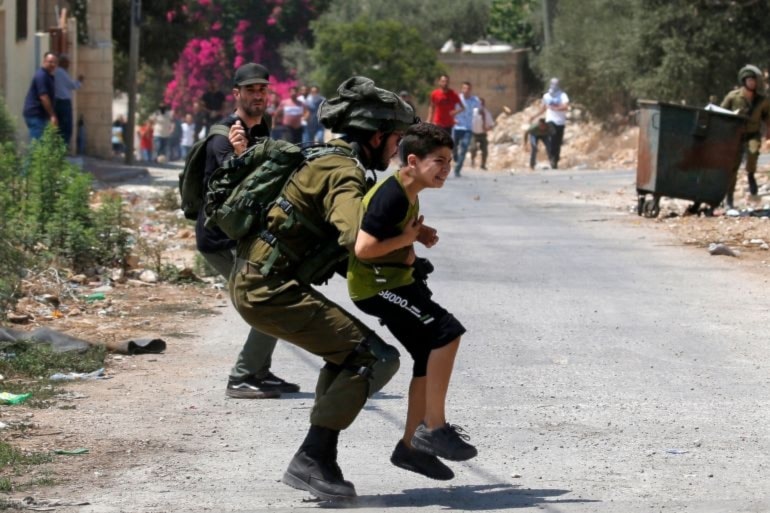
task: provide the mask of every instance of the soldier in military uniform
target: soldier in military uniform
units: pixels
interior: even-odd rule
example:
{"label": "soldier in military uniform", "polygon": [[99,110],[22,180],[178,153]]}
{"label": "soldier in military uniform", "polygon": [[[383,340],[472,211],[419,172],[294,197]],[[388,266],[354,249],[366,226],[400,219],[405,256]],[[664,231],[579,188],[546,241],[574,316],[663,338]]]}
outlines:
{"label": "soldier in military uniform", "polygon": [[770,121],[770,100],[762,94],[762,73],[756,66],[748,65],[740,69],[738,76],[740,87],[728,93],[722,102],[720,106],[748,118],[742,138],[742,149],[735,165],[727,191],[725,202],[727,208],[734,208],[734,191],[737,179],[737,175],[743,154],[746,154],[746,165],[750,194],[755,197],[758,192],[757,182],[755,176],[759,154],[762,142],[761,131],[761,123]]}
{"label": "soldier in military uniform", "polygon": [[340,431],[348,427],[362,409],[368,397],[385,385],[399,368],[399,354],[355,317],[325,297],[311,285],[325,282],[339,265],[344,270],[349,252],[354,246],[362,211],[361,201],[368,188],[366,170],[385,170],[396,152],[402,134],[415,120],[414,110],[394,93],[376,87],[372,80],[362,77],[352,77],[339,86],[337,97],[324,102],[319,111],[319,118],[325,127],[344,136],[329,143],[349,154],[329,154],[306,163],[285,185],[281,199],[267,214],[266,230],[255,236],[241,240],[238,248],[239,268],[231,277],[230,288],[234,305],[243,318],[256,329],[287,341],[323,358],[325,362],[318,379],[308,433],[284,475],[282,482],[328,500],[352,498],[356,495],[354,484],[345,480],[337,462],[337,442]]}

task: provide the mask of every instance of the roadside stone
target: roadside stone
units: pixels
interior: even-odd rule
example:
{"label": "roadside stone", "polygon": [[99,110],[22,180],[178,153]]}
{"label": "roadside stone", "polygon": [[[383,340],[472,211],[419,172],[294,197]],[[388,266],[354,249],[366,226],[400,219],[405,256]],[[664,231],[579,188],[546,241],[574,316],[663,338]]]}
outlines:
{"label": "roadside stone", "polygon": [[709,253],[713,256],[721,256],[719,255],[737,257],[740,253],[737,251],[730,248],[724,244],[720,243],[710,243],[708,249]]}
{"label": "roadside stone", "polygon": [[9,312],[7,315],[7,320],[12,323],[18,324],[22,324],[30,321],[33,318],[29,314],[13,312]]}
{"label": "roadside stone", "polygon": [[70,278],[70,281],[76,283],[83,284],[87,284],[89,281],[88,277],[84,274],[78,274]]}
{"label": "roadside stone", "polygon": [[139,280],[146,283],[157,283],[158,279],[157,273],[151,270],[144,270],[139,276]]}

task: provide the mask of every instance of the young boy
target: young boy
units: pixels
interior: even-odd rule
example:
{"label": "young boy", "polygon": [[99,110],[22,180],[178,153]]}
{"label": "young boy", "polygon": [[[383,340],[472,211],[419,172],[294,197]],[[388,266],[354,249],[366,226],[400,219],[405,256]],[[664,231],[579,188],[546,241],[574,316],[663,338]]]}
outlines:
{"label": "young boy", "polygon": [[466,442],[469,437],[457,426],[448,424],[445,417],[445,401],[455,357],[464,328],[452,315],[431,299],[432,294],[422,277],[416,280],[417,269],[425,260],[416,258],[413,245],[417,241],[429,248],[438,242],[436,230],[423,224],[423,217],[419,215],[418,193],[427,188],[441,188],[450,172],[453,144],[451,135],[435,125],[424,123],[409,127],[401,143],[400,151],[402,167],[367,193],[363,201],[365,212],[355,245],[355,256],[350,258],[347,276],[350,296],[358,308],[381,319],[383,323],[403,345],[414,359],[413,376],[410,386],[405,432],[392,454],[391,461],[396,466],[439,480],[453,479],[454,474],[438,457],[462,462],[477,455],[477,449]]}

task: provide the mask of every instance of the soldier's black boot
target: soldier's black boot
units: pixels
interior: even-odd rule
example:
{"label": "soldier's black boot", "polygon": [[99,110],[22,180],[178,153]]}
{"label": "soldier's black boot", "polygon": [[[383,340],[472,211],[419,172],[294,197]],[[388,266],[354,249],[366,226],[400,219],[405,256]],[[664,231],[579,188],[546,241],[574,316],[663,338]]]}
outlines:
{"label": "soldier's black boot", "polygon": [[725,199],[725,209],[733,209],[734,207],[733,198],[733,194],[732,192],[728,192]]}
{"label": "soldier's black boot", "polygon": [[284,483],[295,488],[308,491],[313,495],[324,500],[347,500],[356,497],[355,486],[350,482],[345,480],[336,460],[339,431],[312,425],[305,440],[293,458],[282,479]]}
{"label": "soldier's black boot", "polygon": [[749,173],[748,176],[748,182],[750,194],[755,197],[758,193],[758,185],[754,173]]}

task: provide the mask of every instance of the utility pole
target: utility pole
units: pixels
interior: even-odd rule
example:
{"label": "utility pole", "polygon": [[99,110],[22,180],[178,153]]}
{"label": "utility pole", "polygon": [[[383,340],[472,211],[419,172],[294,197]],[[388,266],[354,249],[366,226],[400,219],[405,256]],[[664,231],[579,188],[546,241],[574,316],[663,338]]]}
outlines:
{"label": "utility pole", "polygon": [[551,0],[542,0],[543,12],[544,34],[544,43],[546,47],[550,46],[552,41],[551,26],[551,6],[550,8]]}
{"label": "utility pole", "polygon": [[136,118],[136,105],[137,79],[139,56],[139,43],[141,16],[141,0],[131,0],[131,14],[130,35],[129,58],[128,85],[128,115],[125,146],[125,162],[130,165],[135,163],[135,150],[134,146]]}

